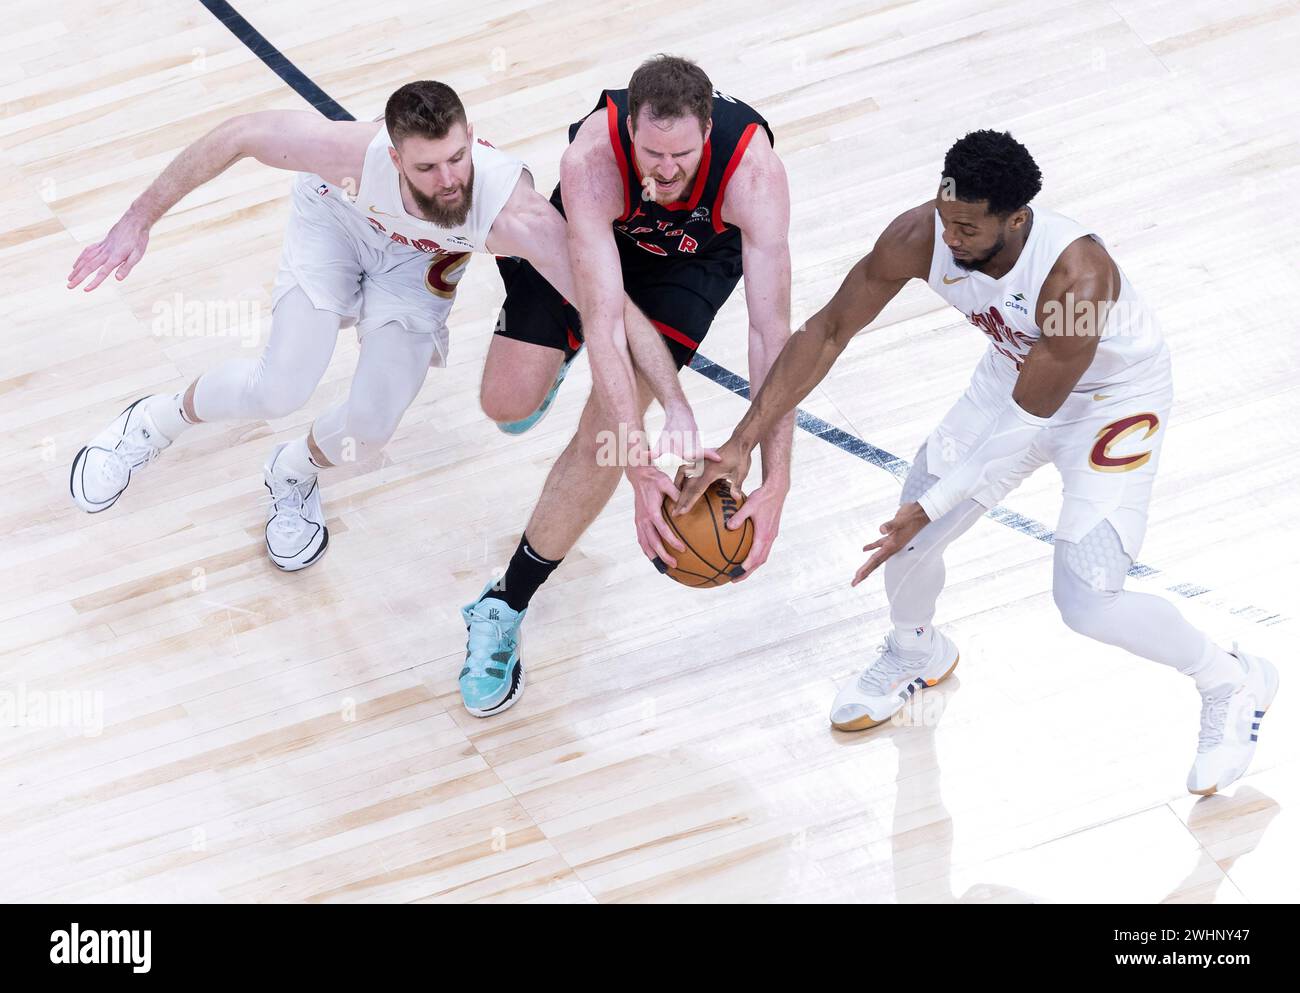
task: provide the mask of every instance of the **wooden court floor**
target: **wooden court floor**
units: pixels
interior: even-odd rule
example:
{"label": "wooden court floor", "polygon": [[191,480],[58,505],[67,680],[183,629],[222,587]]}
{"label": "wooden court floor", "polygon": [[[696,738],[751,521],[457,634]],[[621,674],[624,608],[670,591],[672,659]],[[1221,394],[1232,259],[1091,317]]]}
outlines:
{"label": "wooden court floor", "polygon": [[[235,1],[241,14],[323,91],[358,118],[376,117],[392,89],[414,78],[441,78],[460,91],[479,134],[526,160],[549,190],[569,124],[658,50],[687,55],[771,120],[791,186],[794,320],[817,310],[891,217],[931,195],[947,145],[974,127],[1009,129],[1033,151],[1046,177],[1040,202],[1094,226],[1160,315],[1173,352],[1177,397],[1141,561],[1156,570],[1130,587],[1165,594],[1215,637],[1273,658],[1283,677],[1251,774],[1224,795],[1199,800],[1183,791],[1196,740],[1199,700],[1189,679],[1066,630],[1050,601],[1051,545],[988,517],[951,549],[938,620],[963,650],[956,678],[918,697],[899,723],[852,737],[831,731],[826,716],[837,684],[863,668],[887,625],[880,579],[849,589],[863,543],[898,502],[899,479],[860,454],[799,430],[781,536],[764,570],[734,589],[692,592],[661,578],[637,549],[625,486],[535,600],[523,630],[529,688],[520,704],[494,721],[467,716],[456,692],[465,634],[458,610],[509,557],[550,464],[571,434],[591,380],[584,358],[567,380],[555,410],[533,433],[507,438],[478,409],[478,382],[502,290],[489,259],[471,264],[453,314],[450,367],[434,371],[381,459],[322,478],[332,548],[311,570],[282,575],[264,558],[261,461],[347,390],[357,346],[347,331],[310,405],[284,419],[193,429],[106,514],[84,516],[67,496],[68,463],[81,445],[133,398],[179,387],[219,360],[258,347],[266,331],[291,177],[245,161],[186,199],[155,227],[149,251],[128,280],[85,294],[63,287],[72,263],[184,145],[237,112],[309,106],[200,3],[14,0],[0,47],[0,417],[0,525],[0,897],[9,901],[1293,901],[1300,897],[1300,737],[1294,718],[1300,390],[1293,194],[1300,180],[1300,3],[1157,0],[683,3],[665,20],[656,5],[490,0],[444,12],[434,4]],[[844,434],[907,461],[962,388],[984,347],[982,336],[922,286],[910,286],[803,405]],[[684,384],[708,443],[723,441],[746,401],[690,370]],[[701,352],[727,370],[747,376],[743,286],[720,315]],[[1048,468],[1007,499],[1009,510],[1051,528],[1059,506],[1059,478]]]}

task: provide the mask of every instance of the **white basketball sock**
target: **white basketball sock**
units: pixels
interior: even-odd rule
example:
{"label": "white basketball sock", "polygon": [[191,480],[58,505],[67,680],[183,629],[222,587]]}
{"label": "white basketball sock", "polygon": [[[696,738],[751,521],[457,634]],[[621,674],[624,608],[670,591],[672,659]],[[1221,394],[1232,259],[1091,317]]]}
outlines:
{"label": "white basketball sock", "polygon": [[899,622],[895,619],[892,637],[895,646],[904,657],[919,658],[930,653],[934,644],[934,634],[933,627],[929,624],[918,625],[904,624]]}
{"label": "white basketball sock", "polygon": [[1194,678],[1198,690],[1202,692],[1226,684],[1236,686],[1242,682],[1246,674],[1246,667],[1237,657],[1227,652],[1206,637],[1203,657],[1195,668],[1183,670],[1185,674],[1190,675]]}
{"label": "white basketball sock", "polygon": [[311,458],[307,434],[290,442],[281,450],[274,463],[273,471],[276,476],[283,478],[301,480],[315,476],[322,469]]}
{"label": "white basketball sock", "polygon": [[182,406],[184,391],[173,394],[160,394],[149,399],[144,406],[144,411],[161,434],[170,441],[175,441],[191,424],[183,415]]}

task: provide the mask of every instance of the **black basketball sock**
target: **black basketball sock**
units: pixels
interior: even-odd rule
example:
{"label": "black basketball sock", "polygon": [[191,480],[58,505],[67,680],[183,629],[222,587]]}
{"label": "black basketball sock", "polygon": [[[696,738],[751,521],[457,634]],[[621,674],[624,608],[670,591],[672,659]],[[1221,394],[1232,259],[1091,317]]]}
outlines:
{"label": "black basketball sock", "polygon": [[563,560],[547,560],[532,549],[524,535],[512,556],[499,588],[490,588],[483,596],[504,600],[513,610],[521,611],[527,608],[532,597],[540,587],[550,576]]}

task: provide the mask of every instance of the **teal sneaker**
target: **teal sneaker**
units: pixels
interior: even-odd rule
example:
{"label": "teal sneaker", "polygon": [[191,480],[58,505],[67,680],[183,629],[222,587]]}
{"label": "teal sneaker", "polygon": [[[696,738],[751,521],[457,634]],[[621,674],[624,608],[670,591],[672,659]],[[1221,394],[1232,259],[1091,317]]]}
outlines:
{"label": "teal sneaker", "polygon": [[520,420],[509,422],[496,422],[498,427],[502,432],[513,435],[519,435],[529,430],[541,421],[552,405],[565,378],[573,362],[585,347],[583,343],[574,353],[561,364],[552,386],[540,405],[532,414]]}
{"label": "teal sneaker", "polygon": [[[524,688],[524,672],[519,655],[519,627],[527,611],[516,611],[502,600],[490,596],[460,608],[468,631],[466,664],[458,676],[464,706],[475,717],[488,717],[502,712],[518,701]],[[493,584],[489,583],[481,596],[488,593]]]}

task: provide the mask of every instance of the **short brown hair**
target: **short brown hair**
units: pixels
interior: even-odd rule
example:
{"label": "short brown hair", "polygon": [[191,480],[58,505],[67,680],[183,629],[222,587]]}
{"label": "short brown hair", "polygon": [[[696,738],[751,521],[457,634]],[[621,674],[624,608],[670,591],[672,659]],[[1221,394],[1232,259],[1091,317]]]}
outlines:
{"label": "short brown hair", "polygon": [[467,118],[463,104],[454,90],[444,83],[428,80],[419,80],[404,85],[390,96],[385,109],[385,122],[392,141],[396,143],[411,135],[437,139],[444,138],[455,123],[466,124]]}
{"label": "short brown hair", "polygon": [[633,74],[628,86],[629,112],[634,126],[642,106],[648,107],[651,120],[692,116],[699,121],[702,131],[711,119],[713,86],[705,72],[693,62],[684,58],[661,54],[643,62]]}

